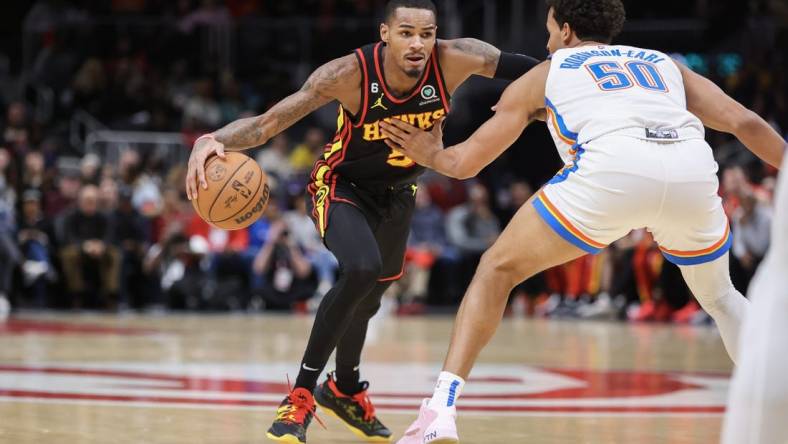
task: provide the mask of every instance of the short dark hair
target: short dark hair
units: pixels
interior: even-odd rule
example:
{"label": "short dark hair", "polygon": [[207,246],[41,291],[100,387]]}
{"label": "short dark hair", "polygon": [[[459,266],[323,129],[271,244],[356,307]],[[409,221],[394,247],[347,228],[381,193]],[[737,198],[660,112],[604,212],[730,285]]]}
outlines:
{"label": "short dark hair", "polygon": [[553,7],[554,17],[560,27],[567,22],[580,40],[598,40],[605,43],[610,43],[622,30],[626,17],[625,9],[621,0],[545,0],[548,8]]}
{"label": "short dark hair", "polygon": [[390,0],[386,5],[384,13],[384,21],[387,22],[393,17],[396,12],[397,8],[407,8],[426,9],[432,11],[435,17],[437,18],[437,8],[432,0]]}

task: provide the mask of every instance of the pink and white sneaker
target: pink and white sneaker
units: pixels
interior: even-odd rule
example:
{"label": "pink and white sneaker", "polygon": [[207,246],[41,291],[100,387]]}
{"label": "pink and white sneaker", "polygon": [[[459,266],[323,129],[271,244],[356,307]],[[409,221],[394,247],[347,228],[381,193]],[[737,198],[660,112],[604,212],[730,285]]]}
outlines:
{"label": "pink and white sneaker", "polygon": [[429,399],[423,399],[418,418],[410,426],[406,431],[402,438],[397,441],[397,444],[458,444],[459,440],[455,422],[456,420],[456,409],[452,406],[448,412],[439,412],[428,407]]}

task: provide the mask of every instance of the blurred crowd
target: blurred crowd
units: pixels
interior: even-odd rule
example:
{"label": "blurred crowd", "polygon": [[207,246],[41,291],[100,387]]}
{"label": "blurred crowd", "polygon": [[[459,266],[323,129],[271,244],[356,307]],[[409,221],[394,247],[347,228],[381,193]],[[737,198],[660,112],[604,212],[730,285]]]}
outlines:
{"label": "blurred crowd", "polygon": [[[25,95],[1,98],[4,112],[0,116],[0,296],[23,308],[243,310],[311,310],[336,280],[337,264],[315,230],[304,188],[313,164],[333,130],[314,117],[271,140],[263,149],[250,151],[269,176],[274,195],[264,216],[247,229],[229,232],[213,228],[196,215],[183,190],[185,162],[170,162],[155,151],[129,146],[114,160],[69,144],[68,119],[77,109],[86,111],[114,129],[181,132],[184,154],[196,136],[241,117],[259,113],[293,89],[293,79],[272,69],[246,78],[228,70],[204,70],[187,54],[192,33],[187,23],[243,16],[243,2],[105,1],[112,13],[141,6],[178,17],[180,25],[169,34],[157,36],[161,45],[151,46],[144,35],[113,34],[114,38],[79,46],[89,32],[43,33],[29,82],[53,89],[54,111],[44,119],[38,111],[41,104]],[[420,183],[403,279],[390,288],[384,310],[405,314],[455,309],[482,254],[544,179],[525,175],[515,161],[463,183],[427,172]],[[678,268],[665,261],[648,232],[639,229],[598,255],[588,256],[537,275],[513,289],[507,313],[521,315],[709,323],[683,282]],[[710,131],[708,136],[720,164],[720,192],[733,230],[732,269],[735,286],[744,292],[768,246],[775,171],[767,167],[728,136]],[[788,128],[788,89],[784,71],[775,71],[763,54],[744,59],[740,69],[709,75],[733,96],[769,120],[777,128]],[[42,1],[29,11],[27,25],[45,27],[54,13],[79,18],[74,2]],[[320,8],[371,11],[376,1],[314,2]],[[528,156],[556,156],[545,134],[539,147],[528,147]],[[262,8],[287,8],[288,2],[255,2]],[[546,133],[544,126],[536,125],[525,133]]]}
{"label": "blurred crowd", "polygon": [[[313,160],[321,153],[329,134],[318,126],[307,129],[298,143],[292,142],[286,132],[253,154],[267,174],[274,193],[265,215],[247,229],[229,232],[211,227],[195,214],[183,191],[184,164],[164,166],[154,157],[133,149],[124,150],[116,165],[106,163],[97,155],[61,156],[33,136],[25,103],[13,102],[6,108],[0,157],[0,291],[17,307],[44,308],[239,310],[311,310],[334,282],[338,271],[335,259],[323,245],[310,217],[311,208],[304,189]],[[451,311],[459,302],[481,256],[534,191],[526,179],[514,178],[505,186],[493,190],[481,180],[461,182],[428,172],[420,181],[404,278],[390,289],[388,309],[405,314],[444,308]],[[598,255],[588,256],[547,271],[524,282],[513,291],[509,312],[521,315],[699,322],[708,322],[688,291],[677,268],[664,260],[649,233],[639,229]],[[721,193],[733,230],[732,268],[735,285],[744,290],[768,248],[774,173],[759,163],[728,163],[721,169]],[[749,171],[757,164],[758,174]]]}

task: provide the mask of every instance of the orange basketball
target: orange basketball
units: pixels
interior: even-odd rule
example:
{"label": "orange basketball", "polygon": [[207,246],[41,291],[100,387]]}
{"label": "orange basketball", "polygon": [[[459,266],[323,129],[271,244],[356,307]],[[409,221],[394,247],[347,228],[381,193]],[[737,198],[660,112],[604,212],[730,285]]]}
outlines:
{"label": "orange basketball", "polygon": [[267,177],[255,160],[239,152],[227,152],[224,160],[215,155],[209,158],[205,165],[205,175],[208,186],[207,190],[198,185],[198,194],[196,199],[192,199],[192,204],[199,215],[207,222],[219,228],[230,230],[236,230],[249,226],[263,214],[267,206],[270,192],[267,182]]}

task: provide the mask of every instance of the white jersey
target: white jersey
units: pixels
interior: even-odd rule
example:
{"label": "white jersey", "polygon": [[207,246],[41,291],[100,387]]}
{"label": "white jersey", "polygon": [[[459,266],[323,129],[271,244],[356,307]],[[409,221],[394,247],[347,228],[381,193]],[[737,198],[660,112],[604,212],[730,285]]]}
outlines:
{"label": "white jersey", "polygon": [[562,159],[568,163],[574,160],[577,147],[601,136],[614,133],[643,139],[671,141],[704,138],[704,128],[699,119],[688,111],[682,75],[677,65],[665,54],[657,51],[617,45],[600,45],[560,49],[552,55],[550,71],[546,83],[546,103],[548,126]]}

